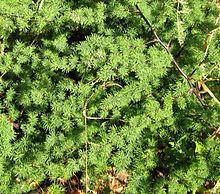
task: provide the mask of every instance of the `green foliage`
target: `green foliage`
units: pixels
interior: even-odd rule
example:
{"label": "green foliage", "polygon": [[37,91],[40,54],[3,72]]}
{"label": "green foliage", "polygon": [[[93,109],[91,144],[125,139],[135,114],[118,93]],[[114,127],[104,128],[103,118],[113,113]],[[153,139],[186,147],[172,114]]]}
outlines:
{"label": "green foliage", "polygon": [[[49,193],[64,193],[73,178],[78,176],[79,184],[72,189],[94,190],[102,179],[110,193],[107,173],[112,166],[119,172],[127,172],[130,178],[123,193],[185,193],[219,192],[220,169],[220,148],[219,144],[220,116],[220,92],[219,85],[220,69],[219,65],[220,39],[218,18],[219,10],[215,1],[198,0],[194,1],[180,0],[155,1],[151,0],[96,1],[63,1],[59,0],[51,1],[3,0],[0,7],[0,131],[0,178],[0,193],[27,193],[33,189],[33,182],[43,187],[46,181]],[[203,106],[196,95],[192,94],[187,80],[182,76],[173,63],[174,58],[189,78],[201,101],[208,106]],[[207,87],[203,93],[200,84],[202,80]],[[65,180],[64,186],[59,183],[59,179]],[[161,40],[166,45],[159,44]]]}

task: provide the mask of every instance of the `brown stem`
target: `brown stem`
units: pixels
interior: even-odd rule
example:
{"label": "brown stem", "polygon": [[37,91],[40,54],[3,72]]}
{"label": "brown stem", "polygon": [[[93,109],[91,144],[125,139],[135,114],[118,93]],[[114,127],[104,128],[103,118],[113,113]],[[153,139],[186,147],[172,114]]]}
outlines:
{"label": "brown stem", "polygon": [[136,7],[138,10],[142,18],[145,22],[150,28],[156,38],[158,42],[166,51],[172,58],[172,61],[180,73],[187,81],[190,88],[190,92],[191,90],[192,92],[197,98],[204,107],[208,106],[203,102],[203,101],[199,93],[198,89],[194,87],[192,81],[191,82],[191,77],[187,76],[187,75],[182,69],[178,63],[174,58],[169,49],[161,40],[158,36],[155,29],[153,27],[148,20],[143,14],[138,5],[136,5]]}
{"label": "brown stem", "polygon": [[153,40],[146,42],[145,43],[146,46],[150,44],[156,43],[160,42],[156,39],[153,39]]}

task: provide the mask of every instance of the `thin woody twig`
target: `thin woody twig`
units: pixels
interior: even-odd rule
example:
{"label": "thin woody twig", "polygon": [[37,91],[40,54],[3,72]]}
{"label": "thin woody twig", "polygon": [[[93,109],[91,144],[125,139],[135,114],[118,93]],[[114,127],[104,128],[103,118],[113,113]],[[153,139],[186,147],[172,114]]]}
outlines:
{"label": "thin woody twig", "polygon": [[[204,44],[205,46],[205,50],[204,54],[203,59],[199,62],[198,67],[195,68],[190,75],[190,77],[195,73],[198,68],[202,66],[203,62],[205,61],[208,56],[209,49],[211,44],[211,42],[214,36],[214,33],[220,29],[220,27],[218,27],[212,30],[208,33]],[[219,14],[215,22],[216,27],[220,19],[220,14]]]}
{"label": "thin woody twig", "polygon": [[7,72],[4,72],[0,77],[1,80],[3,77]]}
{"label": "thin woody twig", "polygon": [[0,46],[1,50],[0,52],[0,56],[3,56],[4,55],[4,51],[5,47],[4,49],[4,44],[0,42]]}
{"label": "thin woody twig", "polygon": [[91,117],[87,116],[88,106],[88,104],[93,96],[94,96],[94,92],[86,101],[83,108],[84,125],[85,131],[86,140],[85,141],[86,152],[85,165],[86,181],[85,180],[86,184],[86,194],[92,191],[89,188],[89,183],[88,168],[88,127],[87,120],[101,120],[101,118]]}
{"label": "thin woody twig", "polygon": [[[219,31],[219,28],[215,28],[217,29],[212,30],[210,34],[209,43],[209,45],[208,43],[204,54],[204,59],[208,56],[208,52],[210,45],[211,42],[214,36],[214,34],[218,29]],[[218,17],[216,20],[215,25],[217,25],[219,21],[220,17],[220,13]]]}
{"label": "thin woody twig", "polygon": [[41,0],[38,10],[40,11],[42,8],[44,4],[44,1],[46,0]]}
{"label": "thin woody twig", "polygon": [[30,45],[31,46],[36,42],[39,36],[39,33],[32,41]]}
{"label": "thin woody twig", "polygon": [[169,49],[161,40],[158,36],[155,29],[153,27],[144,15],[140,9],[138,5],[136,5],[136,7],[138,10],[142,18],[145,22],[150,28],[156,38],[161,46],[165,49],[168,54],[172,57],[172,61],[180,73],[187,81],[190,88],[190,90],[197,98],[204,107],[207,106],[203,101],[199,93],[198,89],[194,87],[192,81],[191,82],[191,77],[187,76],[186,74],[179,65],[177,61],[174,58]]}
{"label": "thin woody twig", "polygon": [[156,43],[160,42],[156,39],[149,41],[145,43],[146,46],[150,44]]}
{"label": "thin woody twig", "polygon": [[123,88],[120,84],[112,82],[109,82],[105,83],[105,81],[102,85],[102,86],[104,89],[110,87],[115,86],[119,86],[117,87]]}
{"label": "thin woody twig", "polygon": [[89,185],[88,180],[89,180],[88,175],[88,132],[87,117],[87,108],[88,104],[92,97],[93,97],[94,93],[86,100],[86,101],[83,108],[84,124],[85,131],[86,141],[85,139],[86,152],[85,165],[86,181],[86,194],[88,193],[90,189],[89,190],[88,183]]}
{"label": "thin woody twig", "polygon": [[184,78],[188,80],[189,78],[188,77],[180,67],[176,60],[174,59],[172,55],[167,47],[161,40],[158,36],[155,30],[156,29],[152,29],[154,34],[158,41],[161,45],[166,51],[170,56],[172,56],[173,60],[172,58],[172,61],[175,65],[176,67],[183,76]]}
{"label": "thin woody twig", "polygon": [[110,120],[112,118],[110,118],[106,117],[108,118],[95,117],[91,117],[87,116],[86,118],[89,120]]}
{"label": "thin woody twig", "polygon": [[178,59],[181,55],[182,51],[183,52],[185,45],[186,44],[183,44],[174,56],[175,59]]}

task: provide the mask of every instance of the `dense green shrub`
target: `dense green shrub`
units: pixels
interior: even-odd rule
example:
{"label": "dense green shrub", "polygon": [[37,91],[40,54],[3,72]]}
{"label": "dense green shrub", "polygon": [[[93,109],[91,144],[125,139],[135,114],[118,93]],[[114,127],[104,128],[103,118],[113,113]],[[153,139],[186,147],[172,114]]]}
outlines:
{"label": "dense green shrub", "polygon": [[213,0],[168,0],[164,1],[142,0],[102,1],[38,0],[2,0],[0,6],[0,103],[1,108],[0,119],[0,152],[0,193],[26,193],[36,188],[46,189],[50,193],[62,193],[69,190],[68,185],[73,178],[78,179],[78,185],[73,189],[88,191],[103,187],[101,192],[109,193],[114,191],[108,184],[109,168],[115,168],[117,173],[124,172],[130,174],[124,193],[201,193],[207,191],[215,193],[220,192],[220,148],[219,144],[220,116],[220,91],[219,84],[220,72],[219,55],[220,51],[219,10],[217,2]]}

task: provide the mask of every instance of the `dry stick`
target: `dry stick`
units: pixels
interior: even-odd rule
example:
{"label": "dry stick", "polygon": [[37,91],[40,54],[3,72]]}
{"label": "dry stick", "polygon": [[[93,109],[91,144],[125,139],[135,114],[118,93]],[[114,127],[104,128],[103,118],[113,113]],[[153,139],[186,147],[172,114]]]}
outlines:
{"label": "dry stick", "polygon": [[[158,36],[154,28],[152,28],[152,30],[154,34],[158,41],[161,45],[166,51],[171,57],[172,55],[167,47],[161,40]],[[180,67],[179,65],[173,57],[171,58],[173,58],[172,61],[175,65],[176,67],[183,76],[186,80],[187,79],[188,82],[189,80],[189,78]]]}
{"label": "dry stick", "polygon": [[[88,120],[108,120],[113,119],[109,117],[103,118],[99,117],[95,117],[87,116],[87,109],[88,103],[91,99],[94,94],[94,92],[87,100],[84,106],[85,107],[84,110],[84,114],[83,112],[84,118],[86,118]],[[108,87],[115,86],[119,86],[117,87],[123,88],[120,84],[114,83],[106,83],[106,84],[105,86],[105,82],[102,86],[107,88]]]}
{"label": "dry stick", "polygon": [[[87,120],[109,120],[112,118],[107,118],[93,117],[87,116],[88,104],[93,96],[94,96],[95,93],[93,93],[86,101],[83,108],[84,124],[86,139],[86,143],[85,141],[86,147],[86,162],[85,166],[86,170],[85,168],[86,174],[86,194],[89,192],[95,193],[93,191],[89,189],[88,184],[89,186],[88,167],[88,129]],[[123,87],[118,84],[114,84],[116,83],[112,84],[113,85],[115,85],[121,87]]]}
{"label": "dry stick", "polygon": [[4,72],[0,77],[0,81],[3,77],[7,72]]}
{"label": "dry stick", "polygon": [[[202,58],[201,63],[200,61],[198,65],[199,66],[194,69],[190,75],[190,77],[194,74],[198,67],[199,67],[201,67],[201,66],[205,60],[208,56],[208,52],[211,44],[212,38],[213,40],[214,34],[215,32],[220,29],[219,27],[215,29],[208,33],[207,36],[205,43],[207,43],[206,49],[205,50],[203,60]],[[219,14],[216,20],[215,25],[217,26],[218,23],[220,19],[220,14]],[[209,44],[208,42],[209,40]]]}
{"label": "dry stick", "polygon": [[181,68],[177,62],[173,57],[173,56],[167,47],[161,40],[158,36],[155,30],[150,23],[143,14],[138,5],[136,5],[136,7],[138,10],[142,18],[145,22],[151,29],[151,30],[161,46],[165,49],[168,54],[172,57],[172,61],[175,65],[178,70],[181,74],[187,81],[190,88],[190,90],[197,98],[204,107],[208,106],[203,102],[203,101],[199,93],[198,89],[197,89],[194,87],[192,81],[191,83],[191,78],[185,74],[185,73]]}
{"label": "dry stick", "polygon": [[178,52],[177,50],[177,52],[174,56],[175,59],[177,60],[180,56],[184,49],[185,45],[184,42],[183,44],[180,48]]}
{"label": "dry stick", "polygon": [[109,82],[105,83],[105,81],[102,85],[103,89],[105,89],[113,86],[117,86],[121,88],[123,88],[120,84],[112,82],[113,83]]}
{"label": "dry stick", "polygon": [[32,41],[30,45],[31,46],[36,42],[40,34],[38,34]]}
{"label": "dry stick", "polygon": [[[83,108],[84,124],[86,139],[85,146],[86,144],[86,162],[85,166],[86,170],[85,168],[86,174],[86,194],[89,192],[91,192],[95,194],[95,192],[89,189],[88,184],[89,186],[88,167],[88,142],[89,144],[88,139],[88,129],[87,120],[108,120],[112,119],[108,117],[106,118],[94,117],[87,116],[88,104],[93,96],[94,96],[95,93],[92,93],[92,94],[86,101]],[[116,86],[117,86],[121,88],[124,88],[119,84],[115,83],[111,83],[103,86],[107,87]],[[96,81],[91,84],[93,85],[99,81],[100,80],[94,80]],[[126,121],[123,120],[119,120],[124,122]]]}
{"label": "dry stick", "polygon": [[5,55],[4,54],[4,44],[0,42],[1,47],[0,45],[1,48],[0,55],[1,56]]}
{"label": "dry stick", "polygon": [[112,119],[108,117],[106,118],[96,117],[92,117],[88,116],[87,117],[86,116],[87,120],[109,120]]}
{"label": "dry stick", "polygon": [[86,174],[86,194],[89,192],[95,193],[91,190],[90,190],[88,185],[89,185],[88,169],[88,129],[87,120],[89,119],[93,119],[93,117],[88,117],[87,114],[87,110],[88,104],[92,97],[93,97],[94,93],[86,100],[86,101],[83,108],[84,124],[86,139],[86,143],[85,141],[86,147],[86,157],[85,161],[86,159],[85,164],[86,162],[85,166],[86,170],[85,168]]}
{"label": "dry stick", "polygon": [[94,92],[86,101],[83,108],[84,124],[86,139],[86,143],[85,141],[86,147],[86,157],[85,161],[86,159],[85,163],[86,162],[85,166],[86,170],[85,168],[86,174],[86,194],[87,194],[89,190],[88,185],[88,133],[87,118],[87,107],[90,100],[94,94]]}
{"label": "dry stick", "polygon": [[40,11],[42,8],[44,4],[44,1],[46,0],[41,0],[38,10]]}
{"label": "dry stick", "polygon": [[145,43],[146,46],[150,44],[156,43],[160,42],[156,39],[146,42]]}
{"label": "dry stick", "polygon": [[[209,43],[206,48],[204,55],[204,59],[208,56],[208,52],[210,45],[211,42],[213,38],[215,31],[216,31],[220,28],[215,28],[217,29],[212,30],[210,36]],[[218,17],[216,20],[215,25],[217,25],[219,21],[220,17],[220,13]]]}

